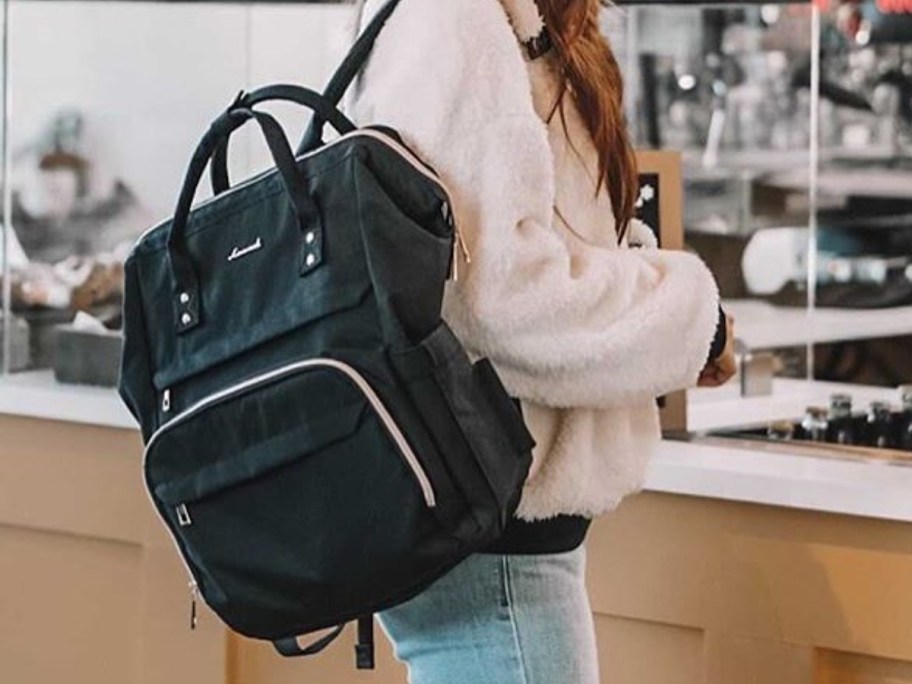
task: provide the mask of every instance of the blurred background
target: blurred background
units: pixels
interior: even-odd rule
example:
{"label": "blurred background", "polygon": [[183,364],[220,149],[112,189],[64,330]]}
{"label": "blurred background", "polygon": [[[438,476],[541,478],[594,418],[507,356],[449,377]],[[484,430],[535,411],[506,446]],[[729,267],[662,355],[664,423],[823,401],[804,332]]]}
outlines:
{"label": "blurred background", "polygon": [[[912,279],[912,2],[905,0],[698,3],[622,2],[604,9],[601,23],[625,71],[628,125],[645,164],[640,209],[656,230],[700,255],[717,276],[726,309],[736,317],[739,375],[729,386],[666,399],[677,406],[643,495],[594,528],[590,547],[591,587],[604,669],[619,684],[912,684]],[[190,156],[209,123],[244,89],[280,81],[321,88],[350,43],[352,12],[349,2],[228,2],[0,0],[0,93],[0,528],[0,683],[25,684],[66,681],[247,683],[405,681],[387,649],[381,655],[381,675],[354,675],[346,649],[316,664],[278,662],[270,650],[230,634],[209,615],[190,633],[184,573],[141,492],[139,434],[113,390],[118,377],[124,260],[140,233],[171,215]],[[231,178],[236,183],[268,167],[271,159],[257,134],[244,128],[231,143]],[[293,141],[308,123],[299,109],[272,105]]]}
{"label": "blurred background", "polygon": [[[912,378],[912,368],[900,349],[912,331],[912,215],[912,141],[912,17],[899,0],[821,3],[806,3],[626,3],[604,13],[605,30],[625,66],[629,123],[639,149],[679,150],[683,158],[685,201],[681,210],[687,243],[710,264],[740,323],[747,347],[780,349],[781,374],[897,386]],[[7,310],[3,364],[5,371],[31,371],[55,367],[57,327],[83,312],[116,331],[121,291],[120,264],[139,233],[171,212],[185,165],[200,133],[237,90],[279,80],[321,85],[350,38],[350,9],[343,3],[262,4],[12,1],[7,3],[8,44],[3,65],[9,110],[3,130],[7,153],[7,252],[3,261]],[[266,166],[268,158],[256,137],[247,131],[231,157],[233,177],[243,178]],[[848,312],[819,331],[794,326],[794,315],[811,306]],[[303,128],[300,112],[279,110],[292,132]]]}

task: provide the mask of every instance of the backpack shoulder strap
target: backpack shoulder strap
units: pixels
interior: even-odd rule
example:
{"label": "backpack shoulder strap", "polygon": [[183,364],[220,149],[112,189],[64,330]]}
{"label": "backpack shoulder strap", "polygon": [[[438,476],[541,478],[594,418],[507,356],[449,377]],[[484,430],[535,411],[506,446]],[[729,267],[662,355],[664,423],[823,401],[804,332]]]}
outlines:
{"label": "backpack shoulder strap", "polygon": [[[377,38],[401,0],[389,0],[377,13],[360,35],[330,80],[324,91],[324,97],[334,105],[338,104],[369,58]],[[298,153],[303,153],[319,144],[325,123],[323,118],[315,113],[298,149]]]}

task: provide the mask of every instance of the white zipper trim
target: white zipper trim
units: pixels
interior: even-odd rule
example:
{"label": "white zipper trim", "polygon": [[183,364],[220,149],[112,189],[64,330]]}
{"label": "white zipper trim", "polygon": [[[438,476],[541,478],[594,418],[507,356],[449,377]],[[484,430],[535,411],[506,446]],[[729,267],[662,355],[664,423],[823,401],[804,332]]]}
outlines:
{"label": "white zipper trim", "polygon": [[[396,152],[418,171],[423,175],[436,184],[446,197],[450,212],[453,212],[452,195],[444,182],[427,168],[411,151],[390,137],[374,129],[362,128],[343,135],[310,152],[297,156],[295,161],[302,161],[342,142],[360,136],[368,137],[377,140]],[[215,200],[225,197],[273,173],[278,173],[277,169],[268,169],[233,187],[219,195],[208,198],[192,207],[190,211],[195,211],[209,204]],[[455,237],[466,263],[471,263],[471,258],[454,216],[452,220]],[[144,231],[136,241],[131,251],[135,250],[146,237],[169,222],[174,217],[168,217]]]}
{"label": "white zipper trim", "polygon": [[228,397],[241,393],[247,389],[287,375],[291,375],[303,370],[318,368],[332,368],[345,374],[366,397],[417,480],[428,508],[436,507],[436,499],[432,484],[414,452],[402,432],[376,392],[359,372],[348,364],[332,359],[318,358],[290,364],[247,380],[205,397],[161,427],[154,433],[145,447],[143,459],[144,466],[149,452],[161,434],[187,420],[196,414]]}

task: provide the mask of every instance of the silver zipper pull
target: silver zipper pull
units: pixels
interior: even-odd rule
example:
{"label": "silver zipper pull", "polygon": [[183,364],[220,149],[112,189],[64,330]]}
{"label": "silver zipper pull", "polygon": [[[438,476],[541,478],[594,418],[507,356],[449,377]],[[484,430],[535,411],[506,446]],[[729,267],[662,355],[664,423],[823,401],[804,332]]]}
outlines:
{"label": "silver zipper pull", "polygon": [[459,248],[451,208],[449,202],[445,200],[441,205],[441,211],[442,217],[449,227],[454,228],[454,234],[452,244],[452,250],[449,275],[448,279],[458,283],[459,277]]}
{"label": "silver zipper pull", "polygon": [[162,412],[166,413],[170,412],[171,406],[171,389],[165,389],[163,393],[162,400]]}
{"label": "silver zipper pull", "polygon": [[453,282],[459,282],[459,270],[460,256],[468,266],[471,262],[471,257],[465,242],[460,231],[454,227],[454,232],[452,262],[451,273]]}
{"label": "silver zipper pull", "polygon": [[450,274],[450,279],[454,282],[459,282],[459,252],[458,241],[454,234],[452,250]]}
{"label": "silver zipper pull", "polygon": [[456,223],[455,217],[449,202],[445,200],[441,206],[441,212],[445,221],[453,228],[454,233],[453,248],[450,277],[454,282],[458,282],[459,278],[459,259],[460,254],[467,265],[471,263],[471,257],[464,239]]}
{"label": "silver zipper pull", "polygon": [[466,264],[471,264],[472,262],[471,256],[463,236],[460,230],[454,226],[456,241]]}
{"label": "silver zipper pull", "polygon": [[472,263],[471,256],[461,232],[455,222],[449,209],[449,205],[445,204],[445,215],[454,232],[452,253],[451,272],[451,278],[454,282],[458,282],[460,273],[459,269],[460,255],[467,265]]}
{"label": "silver zipper pull", "polygon": [[176,507],[176,513],[179,525],[182,527],[188,527],[192,525],[192,521],[186,504],[181,504]]}
{"label": "silver zipper pull", "polygon": [[190,630],[196,630],[198,620],[197,611],[197,606],[198,586],[194,579],[189,582],[191,604],[190,609]]}

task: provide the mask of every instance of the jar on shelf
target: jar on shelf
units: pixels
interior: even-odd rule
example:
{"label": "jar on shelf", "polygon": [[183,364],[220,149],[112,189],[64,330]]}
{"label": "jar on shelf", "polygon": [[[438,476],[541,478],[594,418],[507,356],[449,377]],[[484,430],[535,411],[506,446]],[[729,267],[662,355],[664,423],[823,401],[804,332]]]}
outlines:
{"label": "jar on shelf", "polygon": [[912,451],[912,384],[900,387],[901,402],[903,408],[898,431],[898,447],[903,450]]}
{"label": "jar on shelf", "polygon": [[833,394],[830,398],[830,405],[828,417],[828,430],[827,441],[834,444],[849,445],[855,444],[857,440],[852,412],[853,401],[851,395],[845,394]]}
{"label": "jar on shelf", "polygon": [[866,445],[875,448],[893,448],[892,429],[892,414],[890,404],[886,402],[875,401],[871,403],[868,411],[866,425]]}
{"label": "jar on shelf", "polygon": [[778,420],[770,423],[767,428],[767,436],[770,440],[779,441],[789,441],[794,438],[795,426],[791,420]]}
{"label": "jar on shelf", "polygon": [[802,432],[805,440],[816,442],[826,442],[828,430],[828,408],[811,406],[807,408],[805,415],[801,423]]}

